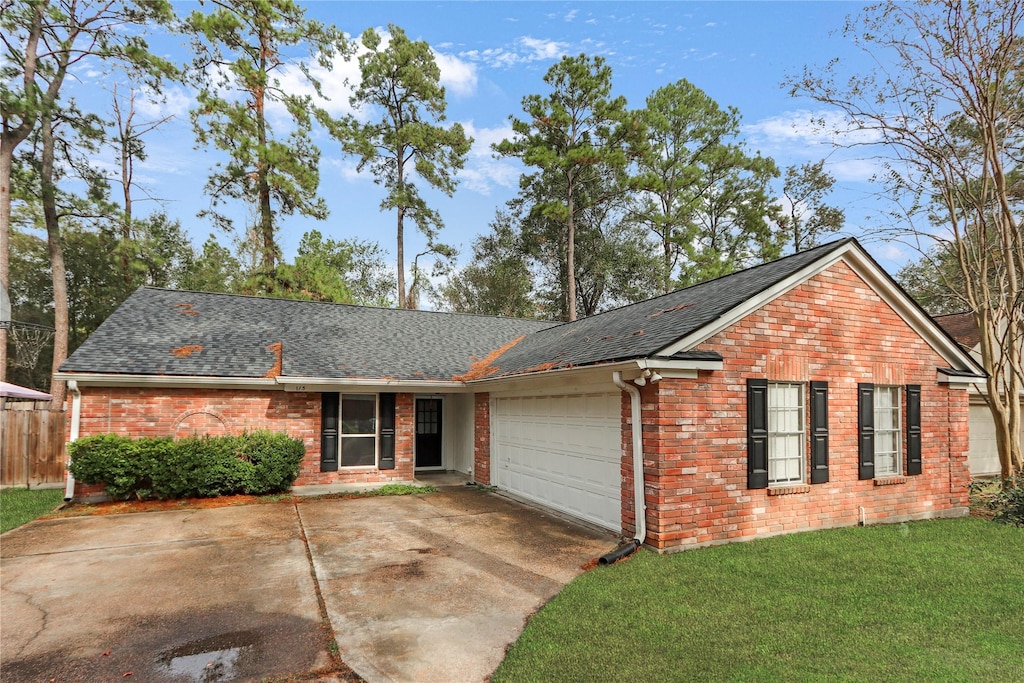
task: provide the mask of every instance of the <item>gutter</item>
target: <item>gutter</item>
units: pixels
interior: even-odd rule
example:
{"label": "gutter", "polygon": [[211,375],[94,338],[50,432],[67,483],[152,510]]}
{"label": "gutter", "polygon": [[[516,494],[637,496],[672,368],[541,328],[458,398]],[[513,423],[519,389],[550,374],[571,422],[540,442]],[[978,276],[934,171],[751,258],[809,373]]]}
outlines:
{"label": "gutter", "polygon": [[[81,394],[76,380],[72,379],[67,381],[67,389],[72,395],[71,419],[70,430],[69,443],[76,441],[79,437],[80,429],[81,401]],[[70,502],[74,497],[75,480],[70,470],[71,461],[69,454],[67,464],[67,472],[65,492],[64,498],[65,502]]]}
{"label": "gutter", "polygon": [[641,412],[640,392],[637,387],[623,382],[621,371],[613,371],[613,381],[620,390],[627,392],[630,396],[634,497],[635,535],[631,543],[622,546],[600,558],[599,564],[610,564],[632,553],[644,543],[647,531],[646,522],[646,503],[643,476],[643,462]]}

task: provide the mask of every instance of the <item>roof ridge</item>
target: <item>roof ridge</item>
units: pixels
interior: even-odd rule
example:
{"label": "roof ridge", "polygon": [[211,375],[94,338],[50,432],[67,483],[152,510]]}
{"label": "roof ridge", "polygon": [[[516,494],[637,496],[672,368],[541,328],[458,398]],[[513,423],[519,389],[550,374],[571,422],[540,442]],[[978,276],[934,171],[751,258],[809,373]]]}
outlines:
{"label": "roof ridge", "polygon": [[363,310],[374,310],[407,313],[419,313],[455,316],[468,318],[472,317],[496,320],[507,320],[519,322],[546,324],[550,326],[557,326],[558,321],[546,320],[534,318],[521,318],[509,316],[420,309],[405,309],[401,308],[304,299],[297,299],[249,294],[242,294],[226,292],[211,292],[198,290],[142,285],[135,292],[143,289],[181,294],[196,294],[206,296],[218,296],[242,299],[249,299],[273,302],[277,301],[302,304],[315,304],[331,306],[353,308]]}

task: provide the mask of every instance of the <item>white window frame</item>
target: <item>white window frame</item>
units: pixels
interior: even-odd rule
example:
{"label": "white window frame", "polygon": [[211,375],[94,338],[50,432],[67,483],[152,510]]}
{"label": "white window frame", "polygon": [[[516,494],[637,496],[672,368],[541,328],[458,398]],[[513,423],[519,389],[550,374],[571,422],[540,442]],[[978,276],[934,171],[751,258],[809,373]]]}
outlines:
{"label": "white window frame", "polygon": [[[902,475],[902,408],[902,388],[897,385],[875,385],[873,399],[874,423],[874,478],[898,476]],[[888,395],[891,405],[880,405],[880,397]],[[880,426],[886,422],[886,412],[891,419],[892,427],[884,428]],[[883,446],[890,443],[894,445],[894,450],[883,450]]]}
{"label": "white window frame", "polygon": [[[339,397],[338,410],[338,465],[339,469],[350,469],[365,468],[370,469],[378,467],[380,456],[380,447],[378,433],[378,429],[380,417],[380,407],[379,394],[371,393],[340,393]],[[370,433],[354,433],[348,434],[344,433],[344,424],[343,405],[346,397],[372,397],[374,401],[374,412],[373,423],[374,431]],[[346,439],[364,438],[373,438],[374,461],[370,464],[347,464],[343,461],[344,443]]]}
{"label": "white window frame", "polygon": [[[807,428],[806,388],[804,383],[796,382],[769,382],[767,399],[768,421],[768,486],[788,486],[806,483],[807,459]],[[783,413],[791,414],[795,411],[799,430],[785,430],[779,429]],[[780,405],[783,388],[797,388],[797,404]],[[797,462],[797,476],[781,477],[778,470],[789,471],[783,464]],[[795,453],[791,450],[793,442],[797,444]]]}

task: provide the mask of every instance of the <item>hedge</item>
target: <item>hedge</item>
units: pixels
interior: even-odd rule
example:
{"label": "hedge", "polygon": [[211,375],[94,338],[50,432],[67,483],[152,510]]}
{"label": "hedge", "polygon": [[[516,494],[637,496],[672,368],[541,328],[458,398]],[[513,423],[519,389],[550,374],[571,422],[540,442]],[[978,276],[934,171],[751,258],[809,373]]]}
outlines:
{"label": "hedge", "polygon": [[258,431],[235,436],[214,437],[194,436],[178,440],[146,437],[136,439],[109,434],[82,438],[69,444],[70,470],[76,480],[92,485],[102,484],[113,499],[163,499],[244,494],[258,495],[286,491],[298,476],[305,451],[302,441],[280,433]]}

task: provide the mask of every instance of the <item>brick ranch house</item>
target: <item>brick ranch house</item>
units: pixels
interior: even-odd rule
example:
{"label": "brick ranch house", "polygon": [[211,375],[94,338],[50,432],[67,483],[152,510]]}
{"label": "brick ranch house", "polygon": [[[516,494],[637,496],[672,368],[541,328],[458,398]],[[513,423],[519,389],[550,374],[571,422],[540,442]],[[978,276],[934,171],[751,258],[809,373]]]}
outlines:
{"label": "brick ranch house", "polygon": [[[968,388],[983,371],[883,270],[855,240],[849,238],[672,293],[566,324],[145,288],[136,292],[64,363],[58,376],[72,383],[71,437],[108,433],[139,436],[235,433],[258,428],[281,431],[303,440],[307,452],[296,486],[412,480],[419,470],[448,470],[602,527],[639,538],[651,548],[664,551],[818,528],[961,515],[967,510]],[[93,494],[78,484],[74,495]]]}

